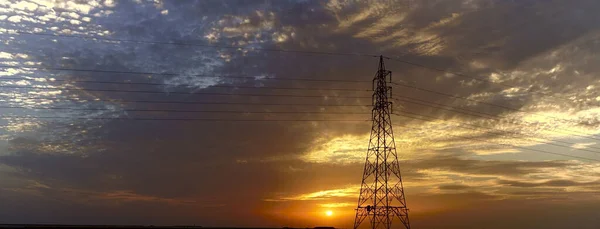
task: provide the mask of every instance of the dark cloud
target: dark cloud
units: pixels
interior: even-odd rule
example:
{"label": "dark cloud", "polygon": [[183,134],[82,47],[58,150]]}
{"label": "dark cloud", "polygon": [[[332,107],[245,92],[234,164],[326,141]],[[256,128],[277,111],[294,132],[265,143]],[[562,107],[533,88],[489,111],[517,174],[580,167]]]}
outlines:
{"label": "dark cloud", "polygon": [[0,199],[4,205],[0,210],[0,215],[15,223],[27,223],[54,224],[61,223],[106,225],[111,224],[121,225],[125,224],[136,225],[194,225],[227,226],[234,224],[240,226],[239,222],[231,222],[230,216],[242,218],[248,223],[269,225],[262,215],[229,211],[231,206],[192,204],[169,205],[162,202],[146,201],[116,201],[104,199],[92,199],[86,194],[78,199],[87,198],[82,203],[73,202],[74,198],[59,190],[54,193],[44,192],[52,198],[18,194],[12,195],[1,192]]}
{"label": "dark cloud", "polygon": [[566,168],[573,165],[571,162],[563,161],[541,161],[537,162],[531,161],[504,161],[484,160],[468,159],[455,156],[443,156],[439,155],[431,158],[408,161],[405,164],[408,168],[417,170],[430,169],[439,169],[468,174],[498,176],[498,175],[511,176],[516,176],[516,177],[539,171],[545,168]]}

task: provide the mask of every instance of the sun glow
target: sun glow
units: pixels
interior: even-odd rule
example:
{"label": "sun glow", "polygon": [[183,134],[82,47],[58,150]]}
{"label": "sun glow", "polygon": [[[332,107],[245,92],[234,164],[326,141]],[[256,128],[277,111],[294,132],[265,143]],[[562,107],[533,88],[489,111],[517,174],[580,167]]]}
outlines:
{"label": "sun glow", "polygon": [[329,210],[328,210],[324,213],[328,216],[332,216],[333,215],[333,211]]}

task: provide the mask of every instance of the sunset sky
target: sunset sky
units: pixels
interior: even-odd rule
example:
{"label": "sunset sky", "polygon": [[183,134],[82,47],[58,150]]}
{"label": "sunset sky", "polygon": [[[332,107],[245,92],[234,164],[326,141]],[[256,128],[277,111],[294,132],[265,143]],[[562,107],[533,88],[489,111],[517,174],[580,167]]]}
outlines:
{"label": "sunset sky", "polygon": [[384,55],[387,68],[393,72],[394,131],[412,228],[477,229],[598,228],[600,217],[600,0],[380,0],[362,1],[326,0],[214,0],[192,1],[96,0],[74,1],[46,0],[0,0],[0,223],[131,224],[272,227],[300,227],[331,226],[352,228],[370,129],[371,82],[378,66],[378,55]]}

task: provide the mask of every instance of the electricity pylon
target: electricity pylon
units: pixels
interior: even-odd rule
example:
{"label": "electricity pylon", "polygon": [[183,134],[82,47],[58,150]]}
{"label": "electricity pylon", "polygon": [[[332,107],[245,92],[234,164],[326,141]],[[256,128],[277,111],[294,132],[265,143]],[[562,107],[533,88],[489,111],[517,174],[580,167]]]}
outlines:
{"label": "electricity pylon", "polygon": [[391,228],[394,219],[399,219],[406,229],[410,229],[408,214],[398,159],[396,149],[390,116],[392,103],[389,101],[391,96],[391,87],[387,86],[391,78],[391,71],[386,70],[383,60],[383,56],[380,56],[379,68],[373,80],[372,115],[372,126],[369,144],[366,159],[354,225],[354,229],[358,228],[364,220],[368,218],[370,222],[369,228],[376,229],[387,229]]}

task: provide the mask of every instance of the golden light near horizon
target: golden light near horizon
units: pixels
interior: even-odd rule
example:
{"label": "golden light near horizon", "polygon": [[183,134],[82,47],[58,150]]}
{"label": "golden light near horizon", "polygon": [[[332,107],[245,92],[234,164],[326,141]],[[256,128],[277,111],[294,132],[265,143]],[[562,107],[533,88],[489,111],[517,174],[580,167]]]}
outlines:
{"label": "golden light near horizon", "polygon": [[328,210],[325,212],[326,216],[332,216],[333,215],[333,211],[329,210]]}

